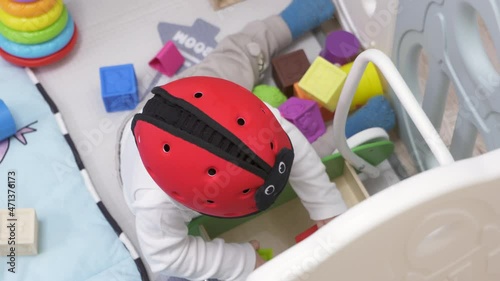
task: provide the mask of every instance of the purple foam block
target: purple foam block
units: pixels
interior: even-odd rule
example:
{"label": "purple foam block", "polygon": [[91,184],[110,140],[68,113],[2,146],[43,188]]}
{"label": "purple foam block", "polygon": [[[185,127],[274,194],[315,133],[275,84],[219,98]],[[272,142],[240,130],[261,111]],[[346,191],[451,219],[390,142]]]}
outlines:
{"label": "purple foam block", "polygon": [[168,41],[165,45],[155,57],[149,63],[150,66],[165,75],[172,77],[181,67],[184,63],[185,59],[172,41]]}
{"label": "purple foam block", "polygon": [[359,41],[356,36],[351,33],[344,31],[335,31],[330,33],[327,37],[325,44],[325,48],[321,51],[320,55],[327,60],[334,64],[344,65],[353,61],[361,51],[361,46]]}
{"label": "purple foam block", "polygon": [[282,116],[296,126],[304,135],[311,144],[315,141],[327,131],[318,105],[315,101],[302,99],[294,97],[291,97],[278,108]]}

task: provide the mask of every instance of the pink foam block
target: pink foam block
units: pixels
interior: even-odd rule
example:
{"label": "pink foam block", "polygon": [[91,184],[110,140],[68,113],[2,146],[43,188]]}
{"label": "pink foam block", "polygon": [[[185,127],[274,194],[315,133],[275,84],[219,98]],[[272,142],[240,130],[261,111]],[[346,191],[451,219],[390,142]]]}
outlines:
{"label": "pink foam block", "polygon": [[172,77],[181,67],[184,63],[185,59],[172,41],[168,41],[165,45],[155,57],[149,63],[150,66],[165,75]]}

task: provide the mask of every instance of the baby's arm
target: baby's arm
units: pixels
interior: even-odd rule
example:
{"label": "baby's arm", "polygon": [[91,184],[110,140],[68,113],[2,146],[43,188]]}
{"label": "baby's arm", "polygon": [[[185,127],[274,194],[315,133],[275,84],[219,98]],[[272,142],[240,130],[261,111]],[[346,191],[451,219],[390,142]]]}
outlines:
{"label": "baby's arm", "polygon": [[287,133],[292,143],[295,155],[289,180],[292,187],[309,213],[311,219],[315,221],[320,221],[332,218],[346,211],[347,208],[340,193],[336,187],[335,183],[331,182],[326,172],[326,169],[318,155],[304,135],[291,123],[281,116],[277,109],[269,107],[273,112],[275,116],[283,128]]}
{"label": "baby's arm", "polygon": [[147,261],[154,275],[160,273],[172,276],[181,277],[196,280],[204,280],[210,278],[216,278],[220,280],[244,280],[255,269],[256,252],[250,243],[237,244],[233,243],[225,243],[221,238],[208,242],[199,237],[188,236],[188,229],[186,223],[191,219],[180,211],[168,198],[163,191],[159,189],[138,190],[134,204],[136,212],[136,228],[140,246]]}

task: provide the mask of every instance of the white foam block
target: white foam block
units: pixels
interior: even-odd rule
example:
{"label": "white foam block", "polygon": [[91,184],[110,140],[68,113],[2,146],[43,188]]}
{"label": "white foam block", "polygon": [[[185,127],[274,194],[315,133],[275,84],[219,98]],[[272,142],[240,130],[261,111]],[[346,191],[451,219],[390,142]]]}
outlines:
{"label": "white foam block", "polygon": [[16,209],[13,217],[10,210],[6,209],[0,209],[0,256],[7,256],[13,253],[17,256],[34,255],[38,254],[38,224],[35,210],[31,207],[26,209]]}

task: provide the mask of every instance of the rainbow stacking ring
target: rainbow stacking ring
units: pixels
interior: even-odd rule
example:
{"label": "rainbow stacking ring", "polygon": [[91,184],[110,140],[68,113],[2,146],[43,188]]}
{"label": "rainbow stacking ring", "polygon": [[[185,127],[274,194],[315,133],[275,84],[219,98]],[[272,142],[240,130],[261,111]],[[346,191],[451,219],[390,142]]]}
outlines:
{"label": "rainbow stacking ring", "polygon": [[74,32],[73,36],[68,44],[62,49],[58,52],[48,56],[40,58],[34,59],[26,59],[13,56],[7,53],[0,48],[0,56],[4,58],[7,61],[11,63],[19,66],[28,67],[39,67],[48,65],[56,62],[61,60],[69,54],[76,44],[78,35],[78,32],[76,26],[74,28]]}
{"label": "rainbow stacking ring", "polygon": [[63,31],[56,37],[49,41],[38,44],[33,45],[19,44],[8,40],[4,37],[0,35],[0,47],[6,52],[14,56],[28,59],[39,58],[47,56],[57,52],[63,48],[68,44],[72,37],[74,32],[74,24],[71,16],[68,17],[68,23]]}
{"label": "rainbow stacking ring", "polygon": [[9,0],[0,0],[0,9],[11,15],[19,17],[36,17],[44,14],[51,10],[58,2],[58,0],[42,0],[26,2],[16,2]]}
{"label": "rainbow stacking ring", "polygon": [[41,15],[34,17],[17,17],[12,15],[1,9],[0,10],[0,21],[6,26],[12,29],[20,31],[35,31],[44,29],[48,27],[57,21],[60,17],[63,11],[64,7],[62,0],[57,0],[56,6],[55,4],[52,9]]}
{"label": "rainbow stacking ring", "polygon": [[24,44],[37,44],[45,42],[50,40],[54,38],[62,32],[68,23],[68,17],[69,13],[65,7],[61,16],[55,23],[48,27],[39,31],[27,32],[18,31],[11,29],[0,23],[0,35],[2,35],[9,40],[17,43]]}

